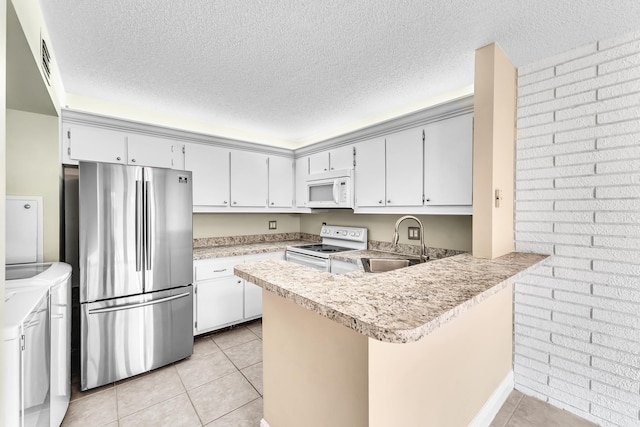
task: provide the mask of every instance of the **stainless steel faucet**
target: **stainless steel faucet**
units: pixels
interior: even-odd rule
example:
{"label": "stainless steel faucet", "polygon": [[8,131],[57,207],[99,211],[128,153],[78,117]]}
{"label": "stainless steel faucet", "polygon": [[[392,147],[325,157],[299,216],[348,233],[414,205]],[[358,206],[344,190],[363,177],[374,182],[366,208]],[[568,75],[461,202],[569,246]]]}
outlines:
{"label": "stainless steel faucet", "polygon": [[399,239],[399,231],[398,233],[400,223],[407,219],[412,219],[416,221],[419,225],[420,239],[420,246],[421,250],[420,261],[425,263],[428,259],[427,252],[428,254],[428,248],[424,244],[424,230],[423,225],[417,217],[409,215],[405,215],[398,219],[395,225],[394,233],[392,242],[395,247],[398,243]]}

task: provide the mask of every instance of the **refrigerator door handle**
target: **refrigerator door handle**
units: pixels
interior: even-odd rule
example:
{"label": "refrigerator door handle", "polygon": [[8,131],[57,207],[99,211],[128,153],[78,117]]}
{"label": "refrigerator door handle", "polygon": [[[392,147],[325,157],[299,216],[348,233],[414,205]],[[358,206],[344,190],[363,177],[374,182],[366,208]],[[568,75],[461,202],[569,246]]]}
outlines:
{"label": "refrigerator door handle", "polygon": [[149,181],[145,181],[144,191],[145,199],[145,222],[145,242],[146,264],[146,270],[152,270],[152,256],[151,251],[152,245],[151,230],[152,232],[151,225],[152,217],[151,213],[152,209],[150,205],[150,195],[152,186]]}
{"label": "refrigerator door handle", "polygon": [[90,310],[87,312],[90,314],[96,314],[129,309],[137,308],[166,302],[189,296],[190,295],[189,291],[184,293],[180,294],[158,299],[144,302],[140,303],[127,304],[96,309]]}
{"label": "refrigerator door handle", "polygon": [[142,181],[138,180],[136,182],[136,196],[135,194],[136,202],[135,225],[135,239],[136,261],[136,271],[142,271],[142,255],[143,247],[142,236],[143,232],[142,225],[143,205],[142,192]]}

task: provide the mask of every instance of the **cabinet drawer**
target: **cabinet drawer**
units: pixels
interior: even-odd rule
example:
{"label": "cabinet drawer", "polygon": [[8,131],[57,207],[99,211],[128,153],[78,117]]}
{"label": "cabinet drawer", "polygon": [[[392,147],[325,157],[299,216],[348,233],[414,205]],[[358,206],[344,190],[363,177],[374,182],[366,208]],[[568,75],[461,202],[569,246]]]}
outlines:
{"label": "cabinet drawer", "polygon": [[234,267],[239,262],[236,260],[222,260],[218,261],[208,261],[195,264],[195,280],[196,282],[208,279],[225,277],[228,276],[232,276]]}

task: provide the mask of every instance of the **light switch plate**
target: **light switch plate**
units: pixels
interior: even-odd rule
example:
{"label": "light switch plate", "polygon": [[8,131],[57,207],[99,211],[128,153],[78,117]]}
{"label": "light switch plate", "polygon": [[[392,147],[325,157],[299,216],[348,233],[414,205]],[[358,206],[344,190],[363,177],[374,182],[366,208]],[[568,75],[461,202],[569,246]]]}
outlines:
{"label": "light switch plate", "polygon": [[408,239],[411,240],[420,240],[420,228],[418,227],[408,227]]}
{"label": "light switch plate", "polygon": [[273,220],[270,220],[268,223],[268,228],[269,230],[273,230],[277,229],[277,221]]}

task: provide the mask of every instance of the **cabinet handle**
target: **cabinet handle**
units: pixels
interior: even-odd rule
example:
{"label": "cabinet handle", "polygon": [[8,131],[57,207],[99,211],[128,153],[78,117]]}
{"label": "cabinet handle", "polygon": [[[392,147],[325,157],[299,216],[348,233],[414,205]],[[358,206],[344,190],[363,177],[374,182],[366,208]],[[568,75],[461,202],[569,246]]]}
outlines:
{"label": "cabinet handle", "polygon": [[224,269],[213,270],[213,272],[217,273],[226,271],[226,268]]}
{"label": "cabinet handle", "polygon": [[430,202],[430,198],[428,198],[427,197],[426,202]]}
{"label": "cabinet handle", "polygon": [[121,161],[121,157],[118,156],[116,159],[118,160],[116,161]]}
{"label": "cabinet handle", "polygon": [[223,200],[223,204],[227,205],[225,204],[229,203],[225,200],[224,202]]}
{"label": "cabinet handle", "polygon": [[136,161],[135,158],[132,158],[131,161],[133,163],[137,162]]}
{"label": "cabinet handle", "polygon": [[272,205],[274,205],[274,202],[269,203]]}
{"label": "cabinet handle", "polygon": [[379,202],[377,203],[382,204],[383,202],[383,200],[379,200]]}
{"label": "cabinet handle", "polygon": [[240,284],[242,283],[242,280],[238,280],[237,283]]}
{"label": "cabinet handle", "polygon": [[391,203],[391,200],[387,200],[387,203]]}
{"label": "cabinet handle", "polygon": [[327,168],[324,168],[324,171],[327,171]]}
{"label": "cabinet handle", "polygon": [[30,209],[31,207],[31,205],[29,204],[25,204],[24,207],[26,209]]}
{"label": "cabinet handle", "polygon": [[235,200],[233,203],[234,205],[238,203],[236,202]]}

